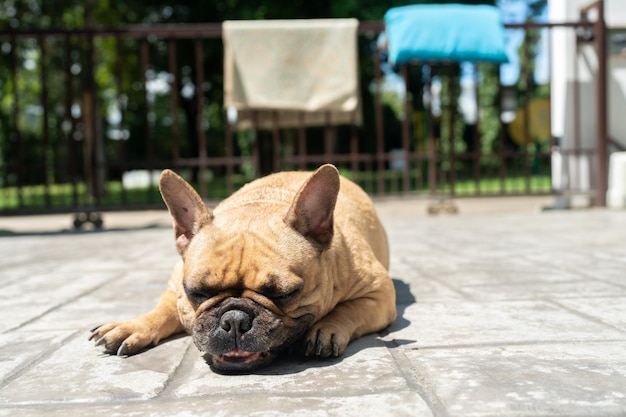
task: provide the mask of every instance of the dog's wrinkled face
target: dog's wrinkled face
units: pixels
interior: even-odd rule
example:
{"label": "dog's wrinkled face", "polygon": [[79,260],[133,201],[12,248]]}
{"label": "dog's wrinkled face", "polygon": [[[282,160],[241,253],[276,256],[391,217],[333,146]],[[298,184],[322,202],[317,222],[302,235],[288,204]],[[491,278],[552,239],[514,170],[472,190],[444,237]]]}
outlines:
{"label": "dog's wrinkled face", "polygon": [[[282,350],[293,344],[327,311],[332,298],[333,284],[328,279],[323,254],[331,245],[334,233],[333,213],[339,189],[339,176],[335,167],[323,166],[308,177],[290,202],[264,197],[243,199],[212,214],[191,186],[172,173],[162,175],[160,185],[162,194],[173,218],[177,247],[183,259],[183,298],[179,310],[184,326],[192,335],[196,346],[202,351],[214,370],[225,373],[249,372],[268,363]],[[271,191],[261,188],[261,193],[275,193]]]}
{"label": "dog's wrinkled face", "polygon": [[[226,225],[220,227],[218,218],[214,223],[206,227],[194,238],[185,255],[185,270],[183,284],[186,295],[196,313],[191,330],[194,342],[214,370],[224,373],[239,373],[252,371],[269,363],[280,351],[295,343],[313,323],[320,311],[313,299],[308,299],[315,287],[307,277],[319,270],[319,252],[301,236],[289,232],[283,221],[263,225],[263,233],[256,233],[249,224],[245,232],[236,232]],[[290,263],[297,258],[297,264]]]}

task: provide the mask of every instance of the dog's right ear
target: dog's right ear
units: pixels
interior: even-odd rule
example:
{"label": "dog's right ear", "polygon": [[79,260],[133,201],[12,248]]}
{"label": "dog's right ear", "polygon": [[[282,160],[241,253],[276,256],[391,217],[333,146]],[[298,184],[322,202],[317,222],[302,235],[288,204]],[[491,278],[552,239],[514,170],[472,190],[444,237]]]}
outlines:
{"label": "dog's right ear", "polygon": [[326,164],[317,169],[305,182],[297,193],[285,218],[285,222],[301,234],[316,243],[324,249],[330,245],[334,232],[334,210],[340,186],[339,172],[332,164]]}
{"label": "dog's right ear", "polygon": [[161,173],[159,187],[161,194],[173,219],[173,223],[176,241],[176,246],[180,254],[183,255],[194,235],[197,234],[201,227],[211,222],[213,218],[212,212],[208,209],[196,191],[182,178],[170,170],[165,170]]}

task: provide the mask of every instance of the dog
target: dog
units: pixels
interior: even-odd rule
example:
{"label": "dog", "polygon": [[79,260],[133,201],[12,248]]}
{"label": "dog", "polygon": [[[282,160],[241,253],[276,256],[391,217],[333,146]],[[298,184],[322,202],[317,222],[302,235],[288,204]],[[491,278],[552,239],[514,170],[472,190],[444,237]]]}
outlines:
{"label": "dog", "polygon": [[173,220],[176,247],[181,257],[175,266],[166,289],[155,308],[144,316],[126,321],[109,323],[93,329],[90,338],[107,353],[125,356],[136,354],[177,333],[188,332],[212,369],[219,373],[250,373],[270,363],[279,353],[288,349],[305,355],[323,358],[342,355],[349,342],[363,335],[383,330],[396,319],[395,290],[388,272],[389,252],[387,236],[369,197],[358,185],[341,176],[333,165],[325,164],[314,172],[285,172],[272,174],[247,184],[210,211],[189,183],[170,170],[162,171],[159,188]]}

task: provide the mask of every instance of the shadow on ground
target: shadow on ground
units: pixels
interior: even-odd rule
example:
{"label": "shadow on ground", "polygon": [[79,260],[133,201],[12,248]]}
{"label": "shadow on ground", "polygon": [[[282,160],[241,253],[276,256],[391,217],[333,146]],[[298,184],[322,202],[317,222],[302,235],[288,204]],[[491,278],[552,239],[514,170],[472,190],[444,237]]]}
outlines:
{"label": "shadow on ground", "polygon": [[24,236],[53,236],[64,235],[69,236],[99,233],[122,232],[132,232],[141,230],[158,229],[171,228],[171,226],[166,226],[157,223],[134,227],[99,228],[80,228],[82,229],[66,228],[57,230],[35,231],[16,231],[5,229],[0,229],[0,238]]}
{"label": "shadow on ground", "polygon": [[282,375],[298,373],[311,368],[319,368],[333,366],[361,351],[370,348],[380,347],[381,343],[386,347],[392,349],[407,344],[416,343],[412,340],[383,340],[382,338],[388,335],[390,331],[396,331],[407,327],[412,323],[403,316],[406,308],[416,302],[415,296],[411,293],[409,285],[400,279],[394,278],[393,281],[396,292],[396,296],[397,318],[388,328],[376,334],[367,335],[350,343],[350,344],[342,356],[335,358],[326,358],[322,359],[308,358],[294,355],[284,354],[278,358],[269,366],[254,373],[262,375]]}

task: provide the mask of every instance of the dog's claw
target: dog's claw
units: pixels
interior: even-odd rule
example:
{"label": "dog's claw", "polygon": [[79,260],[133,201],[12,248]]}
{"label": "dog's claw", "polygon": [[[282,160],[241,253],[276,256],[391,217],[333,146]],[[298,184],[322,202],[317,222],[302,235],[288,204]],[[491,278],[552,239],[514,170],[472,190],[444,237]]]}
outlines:
{"label": "dog's claw", "polygon": [[90,341],[99,336],[98,332],[97,332],[99,328],[103,326],[101,325],[98,326],[90,330],[90,331],[89,339]]}
{"label": "dog's claw", "polygon": [[128,354],[128,345],[124,342],[123,342],[117,351],[116,355],[119,356],[127,356]]}
{"label": "dog's claw", "polygon": [[316,347],[315,354],[316,356],[320,356],[322,351],[322,343],[318,340],[316,343]]}
{"label": "dog's claw", "polygon": [[332,344],[333,356],[338,357],[339,355],[339,346],[335,343]]}
{"label": "dog's claw", "polygon": [[99,338],[95,343],[95,347],[100,346],[106,343],[105,337],[103,337]]}

